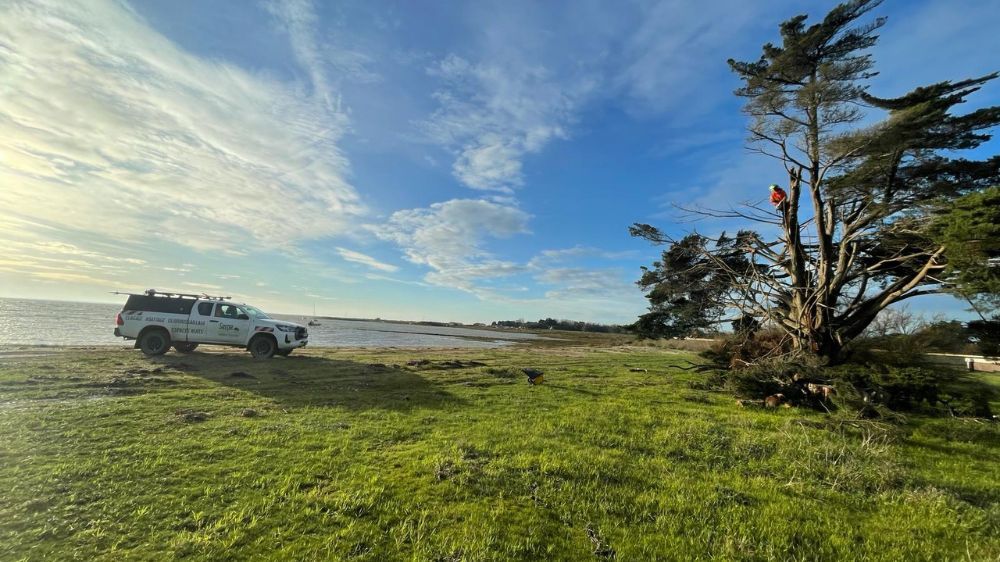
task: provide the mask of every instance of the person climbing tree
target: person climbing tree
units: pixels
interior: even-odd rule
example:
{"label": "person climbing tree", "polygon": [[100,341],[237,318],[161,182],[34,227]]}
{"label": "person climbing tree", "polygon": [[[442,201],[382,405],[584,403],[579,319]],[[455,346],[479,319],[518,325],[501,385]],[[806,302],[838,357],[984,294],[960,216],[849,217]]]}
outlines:
{"label": "person climbing tree", "polygon": [[769,186],[770,192],[770,201],[773,206],[777,208],[781,206],[785,200],[787,195],[783,189],[776,185],[774,184]]}

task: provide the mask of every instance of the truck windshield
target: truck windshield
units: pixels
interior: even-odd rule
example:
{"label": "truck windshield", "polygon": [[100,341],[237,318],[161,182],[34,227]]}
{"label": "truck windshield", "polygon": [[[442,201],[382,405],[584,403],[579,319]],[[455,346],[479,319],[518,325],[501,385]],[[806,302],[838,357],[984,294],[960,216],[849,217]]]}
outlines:
{"label": "truck windshield", "polygon": [[259,309],[248,305],[244,305],[243,307],[252,318],[269,319],[271,318],[268,315]]}

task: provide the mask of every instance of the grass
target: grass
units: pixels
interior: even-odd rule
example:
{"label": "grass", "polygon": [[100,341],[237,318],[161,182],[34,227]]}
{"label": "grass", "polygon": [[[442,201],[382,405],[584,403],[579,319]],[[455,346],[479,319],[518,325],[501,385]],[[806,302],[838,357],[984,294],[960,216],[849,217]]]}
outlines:
{"label": "grass", "polygon": [[[678,369],[690,355],[589,337],[585,346],[571,340],[497,350],[435,351],[310,349],[286,359],[256,362],[240,351],[209,352],[147,360],[136,351],[94,350],[8,355],[0,363],[0,560],[187,558],[215,560],[249,558],[385,560],[684,560],[707,559],[995,560],[1000,558],[1000,431],[995,422],[910,417],[904,425],[857,423],[809,411],[739,408],[730,396],[700,389],[700,375]],[[546,383],[529,387],[519,368],[543,369]]]}

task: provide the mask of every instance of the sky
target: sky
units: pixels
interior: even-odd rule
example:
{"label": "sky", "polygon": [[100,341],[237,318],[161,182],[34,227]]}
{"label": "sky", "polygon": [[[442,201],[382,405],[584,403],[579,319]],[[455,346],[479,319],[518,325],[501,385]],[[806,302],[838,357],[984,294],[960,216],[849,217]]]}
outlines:
{"label": "sky", "polygon": [[[627,235],[632,222],[651,222],[674,234],[733,225],[693,224],[675,211],[675,203],[722,207],[766,198],[769,183],[782,183],[781,166],[744,148],[746,122],[726,59],[756,60],[763,42],[778,41],[777,23],[802,12],[820,19],[833,3],[809,0],[603,1],[590,0],[465,2],[238,0],[0,0],[0,287],[0,296],[117,302],[111,291],[171,290],[231,295],[274,312],[468,322],[551,317],[614,323],[632,322],[647,306],[634,281],[662,250]],[[873,54],[881,74],[871,81],[871,93],[888,98],[923,84],[998,71],[1000,0],[888,0],[875,13],[889,17]],[[916,310],[961,316],[962,302],[942,297],[917,300]],[[1000,104],[1000,85],[990,84],[971,98],[966,109]],[[995,140],[979,151],[1000,153]]]}

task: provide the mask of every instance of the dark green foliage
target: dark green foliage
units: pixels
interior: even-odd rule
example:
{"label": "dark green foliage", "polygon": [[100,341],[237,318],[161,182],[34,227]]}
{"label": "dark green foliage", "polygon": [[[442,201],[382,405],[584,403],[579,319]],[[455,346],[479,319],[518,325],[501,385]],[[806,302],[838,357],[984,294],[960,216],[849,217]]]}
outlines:
{"label": "dark green foliage", "polygon": [[964,372],[941,367],[896,367],[877,364],[847,364],[824,371],[838,390],[838,403],[848,405],[863,412],[877,412],[877,408],[882,407],[898,412],[912,412],[917,411],[927,414],[991,418],[992,413],[988,402],[995,397],[996,390]]}
{"label": "dark green foliage", "polygon": [[758,331],[762,325],[758,319],[750,315],[743,315],[732,321],[731,326],[734,334],[743,337],[750,337]]}
{"label": "dark green foliage", "polygon": [[969,322],[968,327],[970,333],[977,341],[977,348],[982,355],[989,357],[1000,357],[1000,320],[978,320]]}
{"label": "dark green foliage", "polygon": [[[740,231],[735,238],[729,238],[724,234],[716,240],[697,234],[690,234],[670,245],[652,268],[642,267],[643,274],[637,284],[645,291],[650,302],[650,311],[640,317],[632,328],[639,336],[652,338],[690,336],[694,331],[712,328],[727,309],[725,295],[732,290],[732,278],[728,271],[747,272],[752,266],[741,250],[755,234],[747,231]],[[662,233],[650,225],[636,224],[629,228],[632,235],[652,240],[662,240]]]}
{"label": "dark green foliage", "polygon": [[[942,205],[932,228],[933,237],[940,243],[948,247],[948,265],[945,272],[951,283],[948,290],[961,296],[978,301],[983,308],[1000,309],[1000,187],[993,186],[982,191],[971,193]],[[1000,158],[993,158],[994,166],[1000,166]]]}

